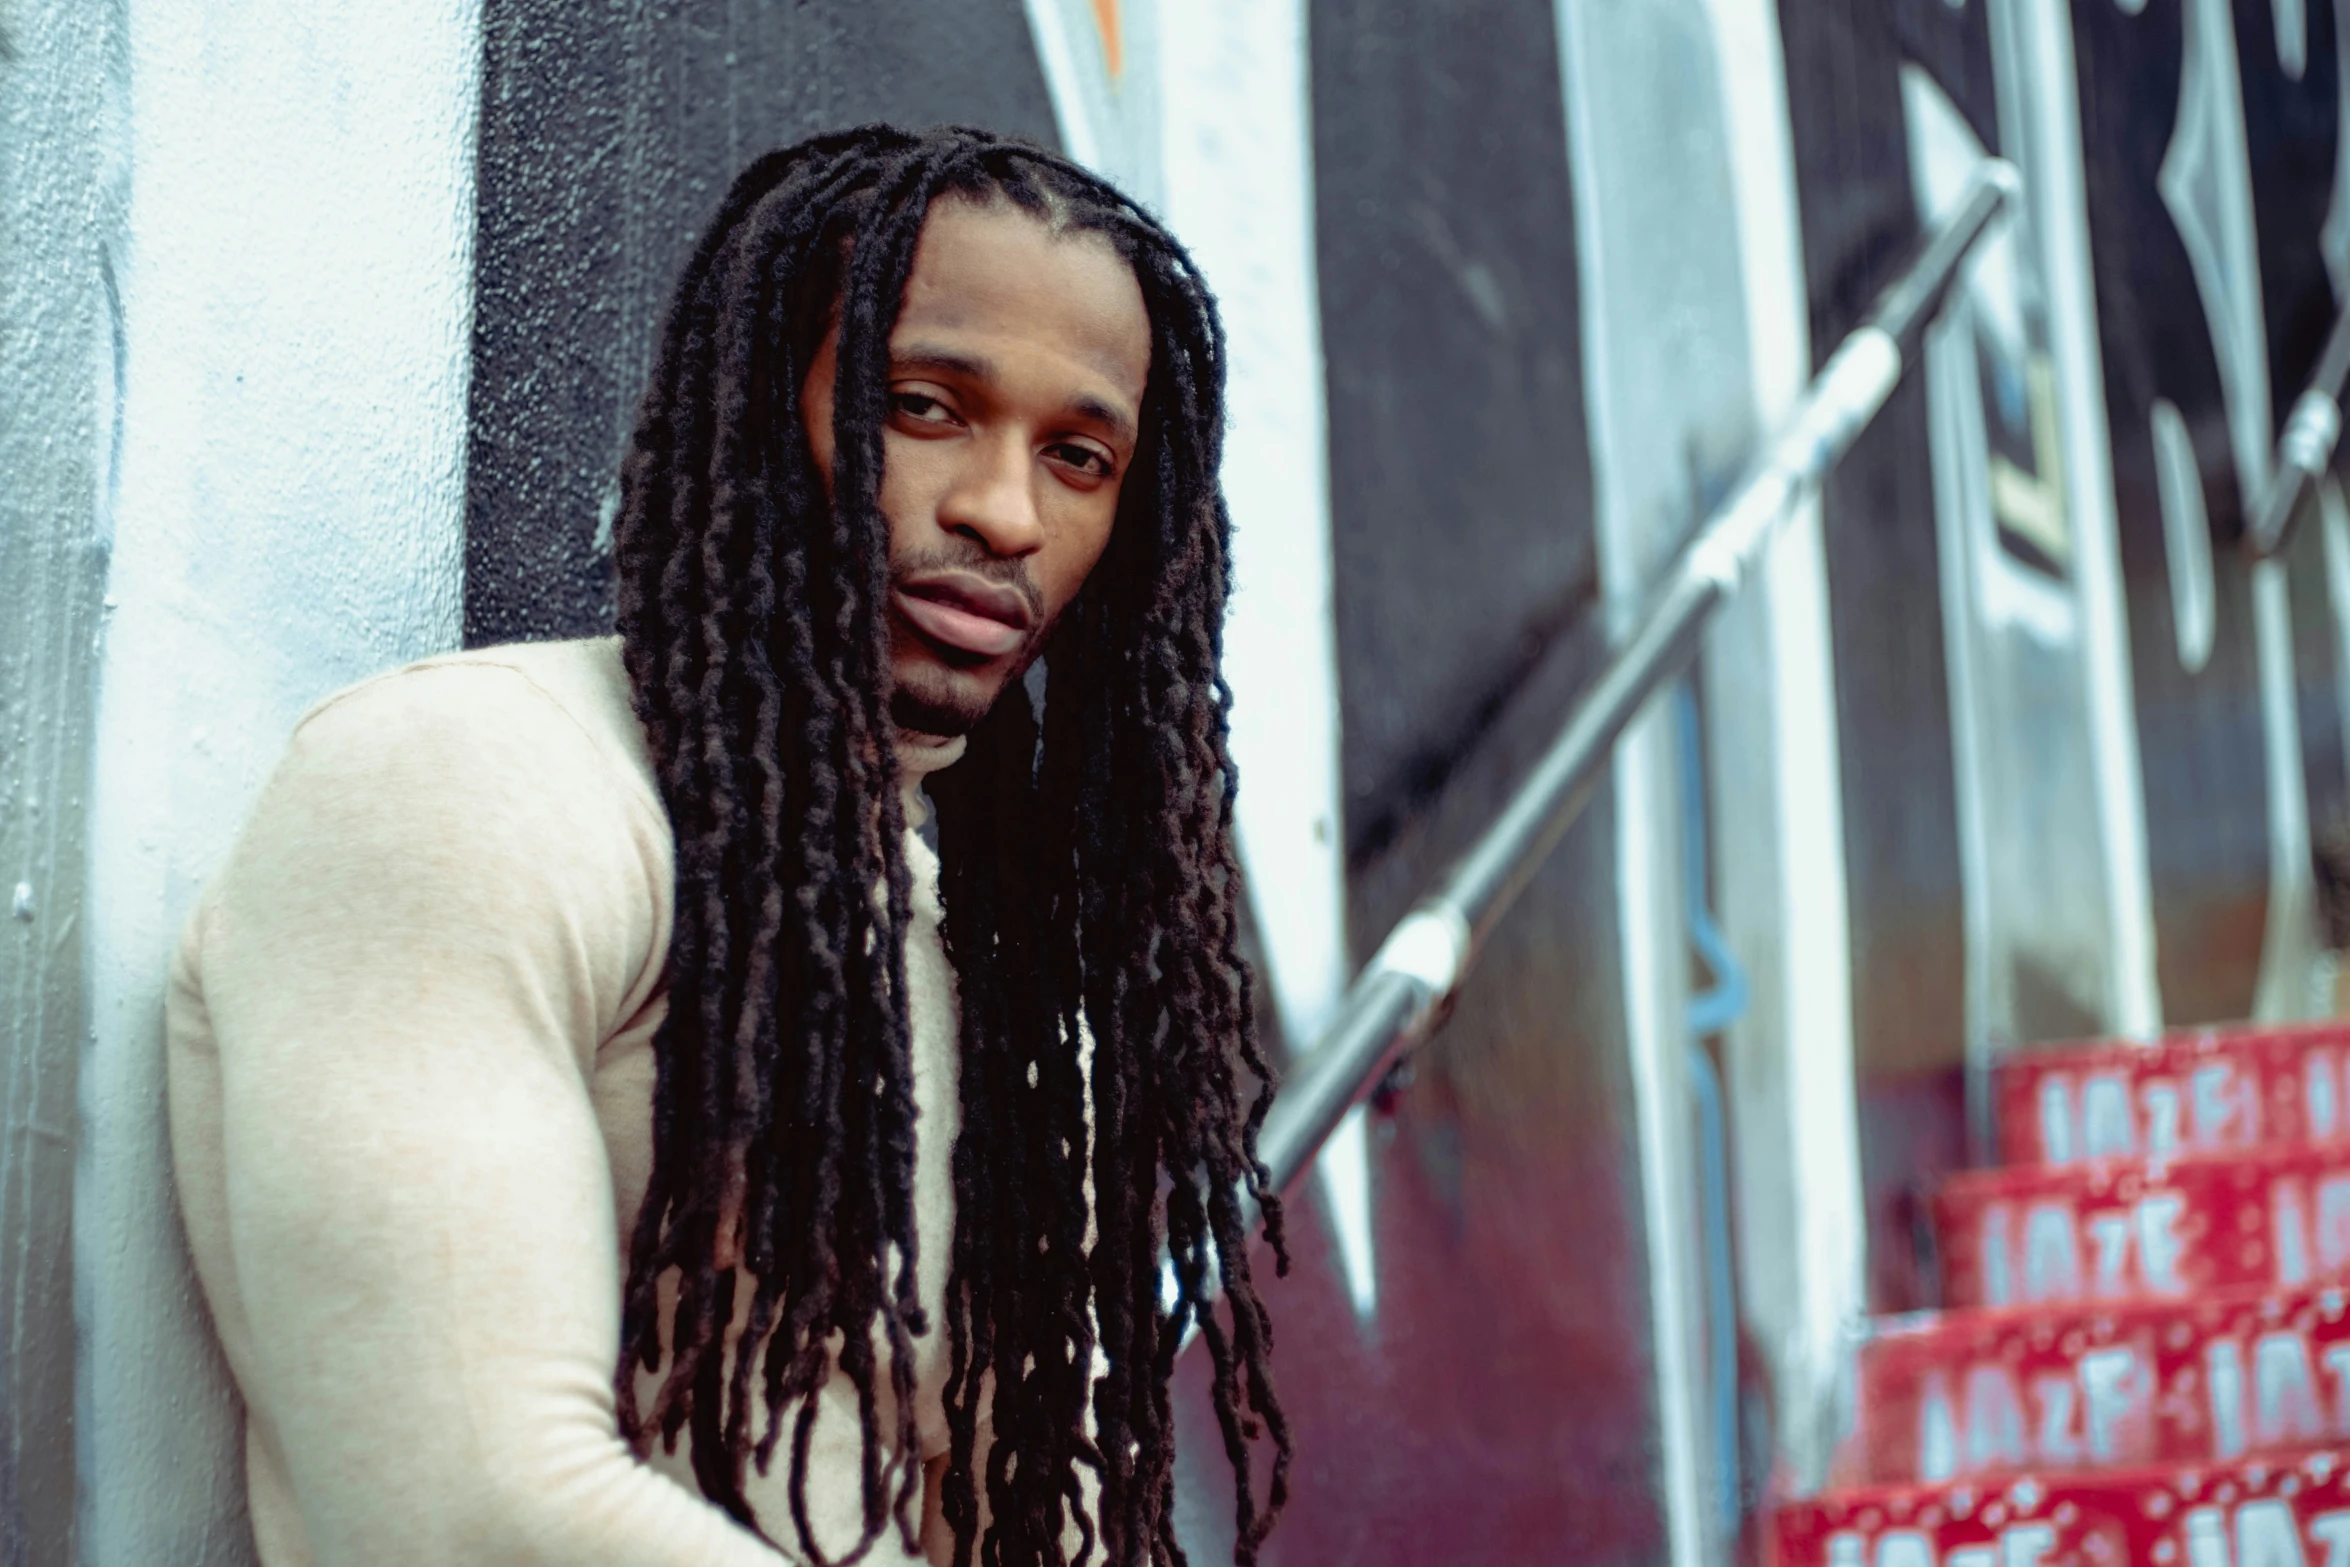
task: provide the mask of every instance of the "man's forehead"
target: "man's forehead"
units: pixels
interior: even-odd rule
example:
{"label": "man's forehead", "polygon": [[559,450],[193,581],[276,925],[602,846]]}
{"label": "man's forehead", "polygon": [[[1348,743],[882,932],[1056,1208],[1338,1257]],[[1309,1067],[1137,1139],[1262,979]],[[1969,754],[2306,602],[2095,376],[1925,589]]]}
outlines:
{"label": "man's forehead", "polygon": [[1056,230],[1006,201],[984,205],[956,200],[933,209],[917,246],[892,340],[893,354],[933,350],[968,356],[996,375],[1037,368],[1040,357],[1099,379],[1138,406],[1149,367],[1151,334],[1148,313],[1131,266],[1101,234],[1087,230]]}

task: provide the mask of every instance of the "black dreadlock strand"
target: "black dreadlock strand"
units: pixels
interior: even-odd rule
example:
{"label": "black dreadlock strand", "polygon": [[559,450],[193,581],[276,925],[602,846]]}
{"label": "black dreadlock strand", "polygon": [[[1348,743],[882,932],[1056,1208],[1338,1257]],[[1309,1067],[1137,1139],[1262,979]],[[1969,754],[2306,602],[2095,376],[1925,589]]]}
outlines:
{"label": "black dreadlock strand", "polygon": [[[1235,1474],[1239,1563],[1251,1563],[1286,1496],[1291,1437],[1267,1377],[1271,1327],[1250,1275],[1241,1191],[1261,1200],[1281,1268],[1279,1209],[1254,1146],[1273,1089],[1239,952],[1227,687],[1219,672],[1230,524],[1218,489],[1225,348],[1211,297],[1187,255],[1156,222],[1088,171],[1032,145],[958,127],[918,134],[875,126],[814,138],[758,160],[737,180],[682,276],[625,468],[615,550],[624,656],[678,847],[669,1013],[656,1042],[652,1177],[630,1243],[617,1388],[623,1431],[642,1449],[687,1433],[703,1493],[754,1529],[747,1466],[767,1471],[790,1419],[789,1496],[799,1547],[820,1563],[805,1500],[816,1392],[838,1366],[856,1388],[862,1436],[863,1556],[893,1518],[911,1551],[921,1462],[915,1434],[912,1337],[930,1330],[917,1299],[911,1039],[903,955],[911,898],[890,706],[888,528],[879,508],[889,338],[927,211],[942,198],[1007,203],[1054,229],[1101,234],[1134,269],[1152,326],[1142,434],[1104,557],[1048,642],[1042,720],[1017,681],[973,732],[964,761],[929,782],[939,819],[945,940],[959,977],[963,1130],[951,1154],[956,1216],[945,1305],[951,1450],[942,1499],[959,1567],[1065,1562],[1064,1519],[1115,1567],[1183,1562],[1172,1527],[1172,1364],[1195,1319],[1213,1362],[1214,1405]],[[829,499],[803,430],[801,383],[836,320],[835,462]],[[726,1333],[745,1292],[748,1324],[729,1370]],[[1256,1441],[1273,1448],[1262,1502],[1251,1476]],[[1177,1298],[1161,1297],[1160,1244],[1173,1256]],[[638,1369],[662,1374],[649,1409],[637,1399]],[[1079,1469],[1099,1476],[1098,1510],[1086,1508]],[[665,1346],[661,1286],[676,1280]]]}

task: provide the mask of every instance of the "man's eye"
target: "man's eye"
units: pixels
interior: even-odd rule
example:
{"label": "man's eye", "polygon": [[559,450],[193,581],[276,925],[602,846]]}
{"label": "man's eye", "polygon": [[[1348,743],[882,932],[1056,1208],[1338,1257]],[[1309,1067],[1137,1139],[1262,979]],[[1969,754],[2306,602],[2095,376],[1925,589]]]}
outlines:
{"label": "man's eye", "polygon": [[951,411],[936,398],[917,392],[897,392],[892,394],[892,409],[920,422],[944,423],[952,419]]}
{"label": "man's eye", "polygon": [[1108,477],[1114,470],[1109,458],[1091,447],[1062,443],[1048,449],[1049,454],[1058,460],[1099,477]]}

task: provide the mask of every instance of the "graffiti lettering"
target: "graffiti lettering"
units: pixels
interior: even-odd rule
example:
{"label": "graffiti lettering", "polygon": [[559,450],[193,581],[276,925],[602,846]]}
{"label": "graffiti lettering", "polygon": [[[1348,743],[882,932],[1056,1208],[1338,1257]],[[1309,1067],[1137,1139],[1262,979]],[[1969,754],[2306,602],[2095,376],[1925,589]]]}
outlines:
{"label": "graffiti lettering", "polygon": [[[2038,1086],[2041,1144],[2052,1164],[2109,1158],[2163,1158],[2181,1153],[2254,1145],[2261,1137],[2257,1078],[2222,1060],[2197,1067],[2190,1073],[2186,1095],[2170,1079],[2154,1078],[2133,1085],[2120,1070],[2088,1073],[2077,1085],[2071,1073],[2049,1073]],[[2313,1054],[2310,1087],[2313,1124],[2320,1095],[2329,1135],[2336,1101],[2333,1053],[2327,1051],[2323,1074]]]}
{"label": "graffiti lettering", "polygon": [[[2185,1201],[2175,1193],[2161,1192],[2083,1215],[2068,1200],[2052,1199],[2027,1204],[2022,1215],[2020,1257],[2016,1254],[2014,1205],[2002,1202],[1986,1207],[1980,1230],[1985,1303],[1993,1306],[2138,1295],[2176,1296],[2189,1288],[2180,1266],[2186,1249],[2178,1229]],[[2350,1250],[2350,1184],[2342,1194],[2345,1250]]]}
{"label": "graffiti lettering", "polygon": [[1939,1372],[1928,1374],[1918,1408],[1920,1478],[1933,1482],[2048,1463],[2077,1463],[2085,1457],[2102,1465],[2129,1461],[2150,1454],[2155,1381],[2143,1359],[2132,1348],[2115,1347],[2089,1352],[2068,1370],[2031,1377],[2029,1390],[2039,1418],[2028,1428],[2018,1369],[2003,1360],[1985,1360],[1964,1368],[1963,1419],[1952,1401],[1949,1380]]}
{"label": "graffiti lettering", "polygon": [[2057,1531],[2044,1523],[2018,1524],[1999,1531],[1994,1545],[1971,1545],[1938,1552],[1932,1539],[1921,1531],[1905,1529],[1889,1530],[1872,1538],[1855,1532],[1832,1535],[1828,1542],[1827,1567],[2037,1567],[2057,1546]]}

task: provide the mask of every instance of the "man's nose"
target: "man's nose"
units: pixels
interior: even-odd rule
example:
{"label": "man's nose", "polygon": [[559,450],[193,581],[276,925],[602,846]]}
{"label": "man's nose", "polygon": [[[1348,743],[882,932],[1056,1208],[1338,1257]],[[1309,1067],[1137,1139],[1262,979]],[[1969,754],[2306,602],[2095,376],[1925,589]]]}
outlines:
{"label": "man's nose", "polygon": [[942,502],[939,521],[948,531],[976,539],[994,555],[1015,558],[1031,554],[1042,546],[1044,534],[1035,491],[1036,466],[1025,442],[1007,435],[975,444],[972,460]]}

